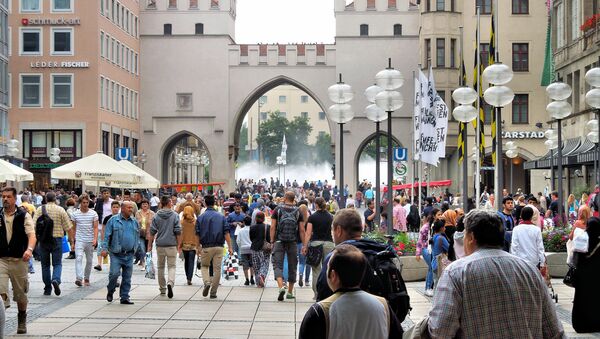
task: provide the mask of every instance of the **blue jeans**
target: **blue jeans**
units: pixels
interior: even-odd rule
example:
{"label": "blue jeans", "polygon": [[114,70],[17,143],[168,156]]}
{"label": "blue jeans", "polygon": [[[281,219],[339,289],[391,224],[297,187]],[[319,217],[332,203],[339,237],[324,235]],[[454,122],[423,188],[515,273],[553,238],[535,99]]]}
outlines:
{"label": "blue jeans", "polygon": [[434,282],[433,281],[432,257],[432,256],[430,252],[429,252],[428,248],[423,248],[422,251],[422,256],[425,261],[426,262],[428,267],[428,271],[426,276],[425,289],[433,289]]}
{"label": "blue jeans", "polygon": [[301,250],[302,250],[303,245],[302,243],[298,243],[297,245],[299,261],[299,275],[303,276],[305,280],[305,281],[309,281],[311,269],[310,266],[306,266],[306,256],[302,254]]}
{"label": "blue jeans", "polygon": [[183,250],[184,264],[185,271],[187,280],[191,281],[194,273],[195,264],[196,256],[196,252],[195,250],[191,250],[189,251]]}
{"label": "blue jeans", "polygon": [[122,279],[120,287],[120,300],[129,300],[130,298],[129,294],[131,287],[131,279],[133,268],[133,253],[125,254],[119,254],[110,252],[110,261],[109,280],[107,288],[109,293],[113,293],[115,290],[118,277],[120,276],[122,270]]}
{"label": "blue jeans", "polygon": [[[40,257],[42,272],[42,277],[44,284],[44,292],[50,292],[52,288],[51,283],[52,281],[56,281],[60,284],[61,283],[62,265],[62,237],[58,238],[55,238],[55,245],[54,249],[50,251],[39,246]],[[50,272],[50,266],[52,263],[52,275]]]}

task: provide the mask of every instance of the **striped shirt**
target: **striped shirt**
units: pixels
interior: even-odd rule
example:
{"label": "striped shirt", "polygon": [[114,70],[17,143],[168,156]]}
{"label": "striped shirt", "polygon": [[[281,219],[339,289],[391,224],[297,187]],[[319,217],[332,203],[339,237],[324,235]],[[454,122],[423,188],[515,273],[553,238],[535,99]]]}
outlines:
{"label": "striped shirt", "polygon": [[470,255],[454,262],[445,269],[438,283],[428,321],[429,334],[434,338],[565,338],[564,330],[557,316],[554,304],[539,271],[525,261],[499,249],[489,249],[481,248]]}
{"label": "striped shirt", "polygon": [[[53,237],[60,238],[64,236],[65,232],[72,228],[72,223],[70,218],[64,208],[60,206],[53,202],[49,202],[45,205],[46,207],[46,211],[48,215],[53,221],[54,225],[53,232]],[[33,224],[35,225],[38,219],[42,214],[42,208],[43,207],[39,206],[36,211],[33,218]]]}
{"label": "striped shirt", "polygon": [[75,240],[83,242],[93,242],[94,238],[94,222],[98,220],[98,214],[94,210],[90,209],[84,213],[80,210],[76,210],[73,214],[73,220],[76,224],[76,231]]}

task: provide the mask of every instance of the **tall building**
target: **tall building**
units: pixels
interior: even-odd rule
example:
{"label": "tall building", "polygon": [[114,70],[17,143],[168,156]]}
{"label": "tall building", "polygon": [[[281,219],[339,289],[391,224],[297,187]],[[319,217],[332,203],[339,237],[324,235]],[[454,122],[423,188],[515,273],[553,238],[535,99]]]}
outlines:
{"label": "tall building", "polygon": [[[476,8],[480,8],[480,54],[483,66],[487,67],[490,48],[491,17],[493,12],[497,26],[498,45],[496,49],[499,55],[499,60],[509,66],[514,72],[513,80],[507,84],[515,93],[515,98],[509,106],[502,109],[502,121],[503,141],[514,141],[519,149],[519,156],[511,160],[504,155],[504,187],[513,192],[520,188],[524,191],[541,190],[544,185],[543,171],[525,170],[524,161],[534,160],[546,154],[544,131],[549,118],[545,110],[547,103],[545,88],[539,85],[544,64],[540,62],[544,54],[547,21],[545,1],[521,0],[506,1],[486,0],[423,0],[421,4],[421,66],[425,74],[432,65],[438,93],[452,110],[455,105],[450,94],[459,86],[461,61],[465,64],[468,87],[473,85],[477,22]],[[453,179],[454,190],[458,190],[462,176],[458,160],[457,140],[458,124],[450,115],[447,148],[447,160],[442,162],[436,176],[446,176]],[[492,109],[486,103],[484,125],[486,154],[482,174],[483,185],[493,188],[494,176],[492,161],[491,117]],[[466,151],[469,157],[469,190],[473,193],[473,163],[472,148],[475,144],[475,132],[472,125],[468,124],[468,146]],[[488,87],[484,83],[483,90]]]}
{"label": "tall building", "polygon": [[[49,169],[99,151],[114,157],[116,148],[129,147],[134,155],[138,153],[140,136],[139,107],[140,74],[139,67],[139,0],[108,0],[90,1],[60,0],[11,0],[9,22],[9,53],[11,60],[9,67],[10,96],[9,107],[10,135],[20,141],[26,168],[35,174],[33,186],[37,189],[47,188],[51,183]],[[53,163],[49,160],[50,150],[55,147],[60,149],[60,161]]]}
{"label": "tall building", "polygon": [[0,0],[0,156],[5,155],[7,150],[6,143],[10,138],[8,112],[9,100],[9,72],[8,68],[9,44],[8,14],[9,10],[9,0]]}

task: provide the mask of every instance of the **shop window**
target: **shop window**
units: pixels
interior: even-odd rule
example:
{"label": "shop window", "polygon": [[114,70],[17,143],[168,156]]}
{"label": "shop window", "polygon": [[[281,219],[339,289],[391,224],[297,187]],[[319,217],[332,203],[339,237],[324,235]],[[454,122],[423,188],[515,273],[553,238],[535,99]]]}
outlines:
{"label": "shop window", "polygon": [[26,107],[41,107],[41,75],[21,75],[21,106]]}

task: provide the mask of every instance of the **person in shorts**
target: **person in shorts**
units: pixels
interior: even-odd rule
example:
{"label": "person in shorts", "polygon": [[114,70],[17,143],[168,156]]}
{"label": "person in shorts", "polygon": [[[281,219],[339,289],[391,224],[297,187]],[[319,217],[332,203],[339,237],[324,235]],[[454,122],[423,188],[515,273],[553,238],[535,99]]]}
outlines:
{"label": "person in shorts", "polygon": [[252,250],[251,248],[252,242],[250,238],[250,233],[251,217],[247,215],[242,224],[241,224],[238,232],[236,238],[237,243],[240,253],[240,262],[242,265],[245,277],[245,281],[244,285],[255,285],[253,265],[252,262]]}

